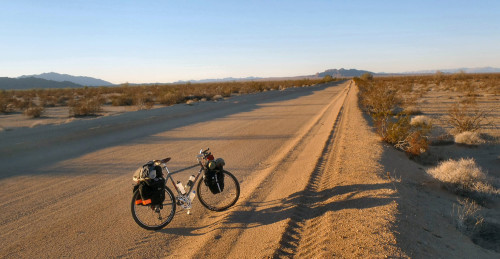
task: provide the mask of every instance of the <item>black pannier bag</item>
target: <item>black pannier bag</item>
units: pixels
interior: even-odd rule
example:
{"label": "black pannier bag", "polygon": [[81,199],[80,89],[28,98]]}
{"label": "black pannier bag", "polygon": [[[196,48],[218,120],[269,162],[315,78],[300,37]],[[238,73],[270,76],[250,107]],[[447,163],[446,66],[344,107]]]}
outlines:
{"label": "black pannier bag", "polygon": [[223,191],[224,187],[224,175],[222,170],[206,170],[205,173],[205,177],[204,182],[205,184],[210,190],[213,194],[217,194]]}
{"label": "black pannier bag", "polygon": [[151,179],[142,181],[134,187],[134,193],[138,188],[140,195],[136,198],[145,201],[151,198],[151,204],[154,205],[161,204],[165,199],[165,180],[162,178]]}
{"label": "black pannier bag", "polygon": [[134,172],[133,179],[137,184],[134,186],[133,191],[139,190],[139,195],[137,196],[137,200],[142,200],[142,202],[135,204],[141,204],[146,205],[151,203],[152,205],[160,204],[164,201],[165,197],[165,180],[163,177],[162,169],[159,165],[155,165],[153,161],[148,162]]}

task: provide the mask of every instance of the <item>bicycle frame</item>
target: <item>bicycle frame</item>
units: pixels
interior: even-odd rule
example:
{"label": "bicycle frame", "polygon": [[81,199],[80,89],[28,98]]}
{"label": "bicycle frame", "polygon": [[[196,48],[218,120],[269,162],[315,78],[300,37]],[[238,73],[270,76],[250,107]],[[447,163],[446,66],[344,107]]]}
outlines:
{"label": "bicycle frame", "polygon": [[[189,199],[189,195],[193,190],[198,182],[198,180],[202,174],[204,170],[203,164],[201,158],[204,156],[200,155],[196,156],[200,166],[200,167],[199,171],[194,180],[192,185],[190,186],[189,190],[185,190],[185,194],[182,194],[178,187],[169,170],[166,164],[166,162],[162,163],[161,164],[163,170],[166,171],[165,182],[167,183],[169,178],[177,193],[176,199],[182,202],[181,206],[186,209],[190,209],[193,201]],[[199,166],[197,165],[193,165],[192,167]]]}

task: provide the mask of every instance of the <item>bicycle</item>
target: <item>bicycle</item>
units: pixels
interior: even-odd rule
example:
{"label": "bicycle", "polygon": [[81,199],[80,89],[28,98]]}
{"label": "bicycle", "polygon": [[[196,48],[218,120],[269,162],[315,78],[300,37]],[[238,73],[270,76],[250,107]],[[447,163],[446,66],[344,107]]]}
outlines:
{"label": "bicycle", "polygon": [[[192,175],[189,180],[186,186],[189,190],[185,190],[181,182],[175,182],[169,170],[166,165],[171,159],[170,157],[160,160],[153,160],[155,166],[160,166],[165,182],[165,200],[159,204],[151,204],[145,205],[135,202],[141,198],[139,190],[135,190],[132,197],[131,210],[133,218],[138,225],[143,228],[149,230],[158,230],[163,228],[171,222],[176,212],[176,204],[187,210],[187,214],[190,214],[190,210],[196,194],[202,205],[208,209],[217,212],[226,210],[234,205],[238,200],[240,193],[240,186],[235,176],[221,167],[224,165],[216,165],[213,156],[208,149],[205,150],[201,149],[197,158],[198,163],[186,169],[197,167],[199,164],[200,170],[196,176]],[[217,173],[217,179],[223,179],[222,186],[218,188],[214,194],[207,183],[209,178],[213,173]],[[177,193],[176,197],[167,185],[169,178]],[[196,191],[193,190],[198,181]]]}

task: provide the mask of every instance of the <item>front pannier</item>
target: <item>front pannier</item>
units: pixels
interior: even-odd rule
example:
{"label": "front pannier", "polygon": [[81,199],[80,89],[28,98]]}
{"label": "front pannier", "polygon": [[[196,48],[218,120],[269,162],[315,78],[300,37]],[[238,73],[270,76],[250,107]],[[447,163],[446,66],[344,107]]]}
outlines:
{"label": "front pannier", "polygon": [[210,190],[213,194],[217,194],[223,191],[224,189],[224,175],[222,170],[209,170],[205,171],[205,177],[204,182],[205,184]]}

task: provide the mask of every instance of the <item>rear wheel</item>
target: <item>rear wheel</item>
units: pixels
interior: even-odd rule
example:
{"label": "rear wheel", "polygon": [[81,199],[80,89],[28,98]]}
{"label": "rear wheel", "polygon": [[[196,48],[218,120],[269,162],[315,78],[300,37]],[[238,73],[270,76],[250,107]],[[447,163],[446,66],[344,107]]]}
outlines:
{"label": "rear wheel", "polygon": [[170,223],[173,218],[175,214],[176,207],[175,198],[171,190],[167,186],[165,189],[165,199],[162,204],[154,205],[148,205],[136,204],[136,200],[140,199],[140,195],[139,190],[135,191],[132,198],[131,207],[132,216],[136,223],[143,228],[149,230],[157,230],[161,229]]}
{"label": "rear wheel", "polygon": [[210,210],[215,211],[223,211],[229,208],[234,205],[237,201],[239,197],[240,193],[240,187],[238,182],[235,176],[229,172],[225,171],[221,171],[224,175],[224,187],[222,192],[215,194],[213,194],[208,186],[204,183],[205,175],[198,183],[197,190],[198,194],[198,198],[203,206]]}

